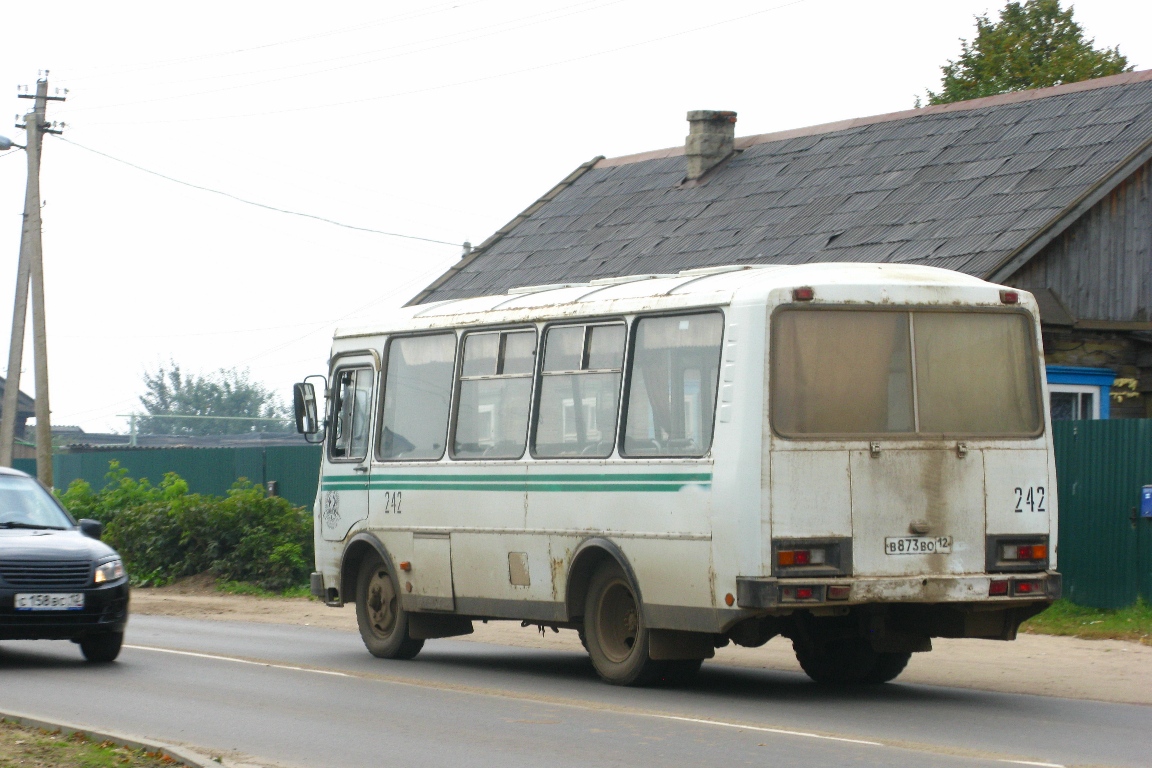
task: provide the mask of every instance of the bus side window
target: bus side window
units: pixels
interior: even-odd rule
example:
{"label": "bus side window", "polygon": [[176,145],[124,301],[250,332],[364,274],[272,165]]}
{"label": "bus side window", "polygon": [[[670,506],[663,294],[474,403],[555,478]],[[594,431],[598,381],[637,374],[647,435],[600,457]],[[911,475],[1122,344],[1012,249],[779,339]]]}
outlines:
{"label": "bus side window", "polygon": [[514,459],[522,456],[526,443],[532,381],[535,366],[536,334],[534,330],[471,333],[465,336],[452,455],[460,459]]}
{"label": "bus side window", "polygon": [[699,314],[642,318],[637,320],[622,453],[631,456],[703,456],[711,445],[718,380],[723,319],[718,311]]}
{"label": "bus side window", "polygon": [[437,460],[443,456],[447,433],[456,345],[455,333],[446,334],[396,338],[390,342],[384,388],[381,425],[377,451],[381,460]]}
{"label": "bus side window", "polygon": [[335,414],[335,427],[333,431],[330,451],[333,458],[352,459],[363,459],[367,452],[371,394],[372,390],[372,371],[366,368],[341,370],[334,381],[335,396],[333,410]]}
{"label": "bus side window", "polygon": [[626,327],[621,323],[598,325],[552,326],[546,332],[537,419],[533,443],[534,455],[541,458],[577,457],[604,458],[611,454],[615,442]]}

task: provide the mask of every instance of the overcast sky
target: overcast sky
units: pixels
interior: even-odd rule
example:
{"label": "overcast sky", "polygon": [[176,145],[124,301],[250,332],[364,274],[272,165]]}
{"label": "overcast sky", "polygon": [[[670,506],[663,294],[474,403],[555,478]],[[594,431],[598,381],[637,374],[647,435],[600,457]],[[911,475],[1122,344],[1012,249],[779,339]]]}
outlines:
{"label": "overcast sky", "polygon": [[[939,66],[959,53],[959,38],[973,36],[975,14],[996,13],[1001,4],[960,0],[836,0],[685,2],[674,0],[456,0],[452,2],[201,2],[187,4],[106,2],[6,3],[0,22],[0,90],[13,114],[26,112],[31,102],[15,98],[17,85],[33,86],[39,70],[50,69],[50,88],[68,88],[67,102],[50,104],[49,119],[67,122],[63,140],[46,137],[42,175],[43,223],[53,421],[96,431],[127,429],[123,415],[140,410],[141,374],[171,360],[193,373],[240,366],[287,396],[291,383],[324,368],[332,331],[338,325],[367,322],[382,309],[404,303],[458,258],[463,240],[479,243],[577,166],[596,155],[614,156],[682,144],[690,109],[737,110],[739,136],[911,108],[915,95],[939,86]],[[1138,69],[1152,68],[1152,2],[1129,0],[1080,0],[1075,15],[1098,45],[1118,45]],[[6,365],[26,168],[23,152],[0,153],[0,369]],[[178,180],[260,203],[357,226],[449,243],[440,244],[364,232],[262,209],[142,172],[89,149]],[[33,392],[30,342],[20,388]],[[0,132],[23,144],[24,132],[3,121]]]}

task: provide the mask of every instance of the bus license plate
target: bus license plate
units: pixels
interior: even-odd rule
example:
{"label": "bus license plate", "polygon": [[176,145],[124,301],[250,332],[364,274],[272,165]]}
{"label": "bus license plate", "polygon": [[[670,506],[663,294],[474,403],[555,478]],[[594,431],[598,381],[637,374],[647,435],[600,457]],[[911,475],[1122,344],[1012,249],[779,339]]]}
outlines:
{"label": "bus license plate", "polygon": [[82,610],[84,606],[84,593],[44,593],[36,594],[26,593],[15,595],[15,606],[16,610],[36,611],[40,610],[51,611]]}
{"label": "bus license plate", "polygon": [[885,553],[889,555],[944,554],[951,554],[952,539],[949,535],[938,537],[889,537],[885,539]]}

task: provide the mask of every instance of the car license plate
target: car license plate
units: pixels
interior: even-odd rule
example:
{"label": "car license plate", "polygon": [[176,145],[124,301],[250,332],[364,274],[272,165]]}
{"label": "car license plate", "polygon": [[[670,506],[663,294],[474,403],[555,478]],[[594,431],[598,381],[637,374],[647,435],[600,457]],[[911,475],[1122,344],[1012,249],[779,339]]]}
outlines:
{"label": "car license plate", "polygon": [[33,611],[42,610],[51,611],[82,610],[84,606],[84,593],[42,593],[36,594],[27,593],[15,595],[15,609]]}
{"label": "car license plate", "polygon": [[952,539],[949,535],[938,537],[889,537],[885,539],[885,553],[889,555],[944,554],[951,554]]}

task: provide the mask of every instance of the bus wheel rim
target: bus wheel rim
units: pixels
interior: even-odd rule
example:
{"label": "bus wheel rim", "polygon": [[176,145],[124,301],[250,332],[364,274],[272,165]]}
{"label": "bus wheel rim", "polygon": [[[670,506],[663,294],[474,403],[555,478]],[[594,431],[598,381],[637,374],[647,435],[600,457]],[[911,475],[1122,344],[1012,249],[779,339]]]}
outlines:
{"label": "bus wheel rim", "polygon": [[386,637],[390,635],[395,627],[397,594],[388,573],[382,570],[376,570],[369,583],[367,604],[370,623],[374,633],[382,637]]}
{"label": "bus wheel rim", "polygon": [[639,618],[635,599],[627,585],[618,581],[611,584],[604,592],[599,602],[598,631],[601,649],[605,656],[614,663],[621,663],[627,660],[633,652],[639,629]]}

